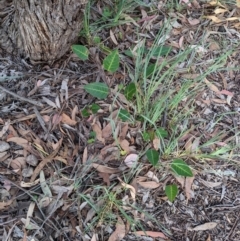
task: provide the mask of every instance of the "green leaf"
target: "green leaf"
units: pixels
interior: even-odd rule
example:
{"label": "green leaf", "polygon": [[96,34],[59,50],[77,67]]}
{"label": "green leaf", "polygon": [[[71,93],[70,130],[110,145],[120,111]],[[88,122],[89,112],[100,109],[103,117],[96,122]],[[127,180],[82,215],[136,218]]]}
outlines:
{"label": "green leaf", "polygon": [[90,115],[90,114],[86,108],[84,108],[81,112],[83,117],[89,117]]}
{"label": "green leaf", "polygon": [[101,41],[100,37],[98,36],[94,36],[93,41],[94,44],[99,44]]}
{"label": "green leaf", "polygon": [[130,83],[125,89],[124,94],[127,99],[128,100],[132,100],[134,95],[136,94],[136,87],[134,83]]}
{"label": "green leaf", "polygon": [[142,134],[143,140],[147,142],[148,141],[150,141],[150,136],[148,132],[145,132]]}
{"label": "green leaf", "polygon": [[163,138],[168,137],[168,132],[163,128],[158,128],[156,131],[156,136],[159,138]]}
{"label": "green leaf", "polygon": [[134,56],[131,50],[129,49],[128,49],[124,51],[124,54],[127,56],[133,58],[131,57],[135,57]]}
{"label": "green leaf", "polygon": [[131,117],[128,111],[124,109],[120,109],[119,114],[118,113],[119,118],[123,121],[129,121],[127,120],[131,121]]}
{"label": "green leaf", "polygon": [[158,164],[159,158],[159,154],[156,150],[152,149],[151,149],[147,151],[146,154],[147,157],[150,163],[154,166],[156,166]]}
{"label": "green leaf", "polygon": [[150,77],[150,76],[156,72],[156,65],[157,67],[156,63],[154,64],[149,64],[146,70],[146,78]]}
{"label": "green leaf", "polygon": [[161,56],[165,56],[170,53],[170,52],[172,49],[172,47],[168,46],[161,46],[157,47],[154,47],[152,50],[152,55],[155,57]]}
{"label": "green leaf", "polygon": [[171,165],[171,169],[177,174],[181,176],[190,177],[194,176],[193,175],[193,174],[189,166],[181,159],[177,159],[173,160],[173,161]]}
{"label": "green leaf", "polygon": [[88,59],[89,52],[87,48],[85,46],[81,45],[72,45],[72,50],[82,61],[83,59],[83,61]]}
{"label": "green leaf", "polygon": [[98,98],[101,99],[105,99],[107,96],[109,92],[109,90],[108,86],[104,83],[94,82],[96,83],[91,83],[84,86],[84,88],[86,91],[87,92],[93,96]]}
{"label": "green leaf", "polygon": [[103,65],[104,69],[110,72],[116,72],[119,67],[120,59],[119,54],[117,50],[115,50],[111,52],[103,61]]}
{"label": "green leaf", "polygon": [[96,114],[100,108],[100,106],[94,103],[94,104],[91,105],[91,111],[94,113],[92,114]]}
{"label": "green leaf", "polygon": [[177,185],[173,184],[174,185],[167,185],[165,188],[165,192],[169,200],[169,201],[173,202],[177,195],[178,191]]}

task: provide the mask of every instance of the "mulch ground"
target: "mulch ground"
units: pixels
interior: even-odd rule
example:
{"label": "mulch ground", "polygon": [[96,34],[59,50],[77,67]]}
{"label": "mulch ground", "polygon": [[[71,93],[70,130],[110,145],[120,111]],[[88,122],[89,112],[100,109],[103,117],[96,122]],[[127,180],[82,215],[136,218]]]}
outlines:
{"label": "mulch ground", "polygon": [[[212,148],[221,147],[233,142],[236,148],[221,159],[205,160],[194,159],[188,160],[195,172],[194,179],[176,178],[164,169],[154,169],[145,159],[139,160],[139,168],[134,171],[124,163],[124,159],[114,140],[114,135],[128,141],[129,153],[137,153],[145,149],[139,136],[141,125],[132,126],[116,120],[114,134],[110,120],[121,106],[125,104],[120,94],[116,99],[115,91],[118,84],[125,85],[131,80],[124,68],[111,76],[102,70],[100,59],[104,56],[96,47],[91,47],[91,59],[83,63],[73,54],[69,54],[63,59],[53,65],[41,64],[35,67],[23,60],[0,51],[0,234],[3,240],[111,240],[170,240],[177,241],[186,240],[207,241],[240,240],[240,197],[239,146],[240,91],[239,86],[240,76],[238,68],[240,61],[238,42],[240,37],[238,20],[233,19],[239,17],[239,9],[232,5],[207,4],[203,1],[195,1],[184,10],[164,12],[164,1],[159,1],[157,6],[159,10],[152,13],[146,8],[137,8],[132,17],[139,16],[140,21],[111,28],[114,33],[122,31],[124,37],[117,45],[109,33],[109,29],[103,29],[99,33],[105,45],[112,49],[117,48],[123,53],[138,40],[136,25],[149,44],[155,39],[151,32],[155,33],[166,16],[173,25],[166,43],[177,51],[187,46],[200,44],[197,40],[202,41],[198,56],[192,60],[195,64],[195,73],[189,73],[179,66],[179,77],[196,78],[203,70],[207,71],[208,63],[216,59],[228,49],[234,49],[224,65],[207,77],[206,85],[195,98],[194,105],[195,109],[189,121],[189,126],[194,129],[191,134],[201,138],[201,143],[215,136],[220,136]],[[99,101],[87,94],[83,89],[84,85],[95,81],[104,81],[111,89],[111,93],[105,101]],[[109,195],[115,195],[129,216],[136,222],[135,226],[123,219],[124,225],[116,225],[116,218],[120,215],[118,207],[109,201]],[[177,183],[180,191],[172,204],[167,200],[164,188],[167,183]],[[101,108],[98,112],[87,117],[83,117],[82,110],[96,102]],[[99,3],[97,12],[94,8],[92,20],[97,19],[100,10],[103,6]],[[134,231],[149,231],[148,235],[136,237]],[[125,57],[125,61],[134,69],[132,58]],[[134,187],[136,196],[129,192]],[[123,188],[127,181],[131,187]],[[93,131],[98,134],[95,139],[92,135]],[[131,207],[133,198],[136,209]],[[186,148],[186,139],[182,145]]]}

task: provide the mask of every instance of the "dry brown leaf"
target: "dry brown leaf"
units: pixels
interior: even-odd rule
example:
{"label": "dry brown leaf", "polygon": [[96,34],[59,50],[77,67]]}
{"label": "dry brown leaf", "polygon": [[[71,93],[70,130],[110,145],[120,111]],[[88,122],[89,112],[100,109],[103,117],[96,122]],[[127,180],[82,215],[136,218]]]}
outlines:
{"label": "dry brown leaf", "polygon": [[112,174],[120,172],[121,171],[117,168],[112,168],[105,166],[94,163],[91,165],[96,169],[97,169],[98,172],[100,172]]}
{"label": "dry brown leaf", "polygon": [[125,226],[122,219],[119,217],[118,216],[118,220],[116,224],[116,228],[114,232],[111,235],[108,240],[109,241],[119,241],[123,239],[126,234],[126,231]]}
{"label": "dry brown leaf", "polygon": [[96,123],[92,125],[92,128],[93,130],[96,134],[96,138],[100,141],[105,144],[105,140],[102,135],[102,131],[98,124],[96,124]]}
{"label": "dry brown leaf", "polygon": [[121,125],[120,133],[119,136],[120,140],[121,140],[125,139],[128,131],[128,123],[125,123]]}
{"label": "dry brown leaf", "polygon": [[29,223],[30,225],[30,220],[32,216],[35,206],[35,202],[31,202],[28,209],[26,220],[25,224],[25,228],[28,228]]}
{"label": "dry brown leaf", "polygon": [[185,193],[187,198],[187,202],[192,198],[194,193],[192,189],[191,190],[192,184],[193,182],[195,177],[186,177],[185,182]]}
{"label": "dry brown leaf", "polygon": [[211,236],[209,234],[208,237],[206,241],[211,241]]}
{"label": "dry brown leaf", "polygon": [[225,20],[222,20],[213,15],[211,16],[206,16],[206,18],[211,20],[215,23],[220,23],[224,21]]}
{"label": "dry brown leaf", "polygon": [[110,36],[113,42],[117,47],[118,43],[112,30],[110,28]]}
{"label": "dry brown leaf", "polygon": [[160,146],[160,139],[158,138],[154,138],[153,141],[153,146],[155,150],[159,150]]}
{"label": "dry brown leaf", "polygon": [[181,185],[182,189],[184,187],[185,183],[185,177],[179,176],[176,175],[175,178]]}
{"label": "dry brown leaf", "polygon": [[213,6],[219,6],[223,8],[228,9],[223,5],[221,4],[219,0],[214,0],[208,3]]}
{"label": "dry brown leaf", "polygon": [[213,98],[214,99],[210,99],[216,103],[220,104],[224,104],[228,102],[226,100]]}
{"label": "dry brown leaf", "polygon": [[226,9],[218,8],[214,10],[214,13],[216,14],[225,13],[223,12],[228,12],[228,10]]}
{"label": "dry brown leaf", "polygon": [[65,124],[72,125],[76,125],[77,122],[76,121],[71,119],[69,116],[64,113],[62,113],[61,116],[61,122]]}
{"label": "dry brown leaf", "polygon": [[214,229],[217,225],[219,223],[213,222],[209,222],[204,224],[194,227],[196,228],[190,229],[192,231],[202,231]]}
{"label": "dry brown leaf", "polygon": [[82,163],[83,164],[85,164],[87,161],[88,154],[88,150],[87,147],[85,147],[83,152]]}
{"label": "dry brown leaf", "polygon": [[22,181],[21,180],[20,186],[23,187],[31,187],[37,185],[40,181],[40,179],[37,179],[33,182],[27,182],[29,183]]}
{"label": "dry brown leaf", "polygon": [[205,78],[205,82],[210,89],[215,92],[218,93],[220,92],[218,88],[218,87],[211,83]]}
{"label": "dry brown leaf", "polygon": [[25,157],[18,157],[16,158],[12,160],[11,159],[10,165],[14,170],[18,170],[18,169],[20,170],[24,168],[25,166],[26,168],[26,164]]}
{"label": "dry brown leaf", "polygon": [[110,183],[109,174],[105,172],[99,172],[98,174],[103,180],[107,185],[108,186],[110,186]]}
{"label": "dry brown leaf", "polygon": [[71,114],[71,117],[73,121],[76,121],[76,115],[78,112],[78,107],[79,106],[75,105]]}
{"label": "dry brown leaf", "polygon": [[123,187],[130,189],[131,196],[134,201],[135,201],[136,195],[136,191],[134,187],[124,182],[119,178],[118,179]]}
{"label": "dry brown leaf", "polygon": [[229,91],[224,89],[225,90],[221,90],[220,93],[221,94],[222,94],[233,97],[234,95],[235,94]]}
{"label": "dry brown leaf", "polygon": [[98,235],[94,233],[91,239],[91,241],[98,241],[97,236]]}
{"label": "dry brown leaf", "polygon": [[8,138],[7,141],[8,142],[13,142],[17,144],[18,145],[22,146],[28,144],[28,141],[26,139],[19,137],[10,137],[12,138]]}
{"label": "dry brown leaf", "polygon": [[149,236],[153,238],[160,238],[167,239],[167,238],[162,232],[146,231],[137,231],[133,233],[140,236]]}
{"label": "dry brown leaf", "polygon": [[144,175],[156,182],[159,183],[159,179],[157,177],[152,171],[149,171]]}
{"label": "dry brown leaf", "polygon": [[137,183],[143,187],[145,188],[152,189],[158,188],[161,184],[154,181],[150,181],[144,182],[138,181]]}
{"label": "dry brown leaf", "polygon": [[136,167],[139,157],[137,154],[131,154],[129,155],[125,158],[124,163],[130,168]]}
{"label": "dry brown leaf", "polygon": [[129,143],[125,138],[124,140],[120,141],[120,145],[121,147],[126,153],[127,154],[130,152]]}
{"label": "dry brown leaf", "polygon": [[199,19],[195,19],[189,18],[187,19],[190,25],[194,26],[200,23],[200,20]]}

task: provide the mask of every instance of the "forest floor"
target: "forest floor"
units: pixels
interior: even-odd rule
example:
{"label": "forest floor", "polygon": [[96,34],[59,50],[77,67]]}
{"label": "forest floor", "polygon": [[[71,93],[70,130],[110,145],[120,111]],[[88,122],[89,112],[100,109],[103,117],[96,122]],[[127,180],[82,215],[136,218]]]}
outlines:
{"label": "forest floor", "polygon": [[[209,241],[240,240],[240,173],[239,169],[240,79],[239,67],[240,63],[240,11],[233,2],[217,1],[143,1],[120,0],[115,2],[106,0],[95,3],[87,9],[84,28],[78,41],[89,49],[89,59],[82,62],[73,52],[52,65],[44,64],[33,66],[26,60],[7,55],[0,48],[0,233],[2,240],[20,240],[99,241],[136,240]],[[108,96],[102,100],[94,97],[83,87],[94,82],[105,83],[109,89]],[[111,73],[103,69],[103,61],[110,52],[117,49],[121,60],[117,71]],[[192,175],[178,175],[172,163],[177,160],[183,163],[183,171],[190,170]],[[148,75],[149,65],[157,63],[160,69]],[[136,89],[129,98],[126,89],[133,82]],[[169,50],[165,55],[154,51],[160,46]],[[157,152],[157,163],[153,156]],[[168,192],[166,187],[171,188],[172,193]],[[152,156],[146,155],[150,149]]]}

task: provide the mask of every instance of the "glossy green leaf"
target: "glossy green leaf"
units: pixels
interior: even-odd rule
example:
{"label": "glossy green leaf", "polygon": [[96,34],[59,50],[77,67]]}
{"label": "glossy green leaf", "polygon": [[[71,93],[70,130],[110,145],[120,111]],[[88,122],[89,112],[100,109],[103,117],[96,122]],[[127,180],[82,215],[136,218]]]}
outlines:
{"label": "glossy green leaf", "polygon": [[104,83],[94,82],[96,83],[91,83],[84,86],[84,88],[86,91],[87,92],[93,96],[98,98],[100,99],[104,99],[108,96],[109,90],[108,86]]}
{"label": "glossy green leaf", "polygon": [[163,138],[168,137],[168,132],[163,128],[158,128],[156,131],[156,136],[159,138]]}
{"label": "glossy green leaf", "polygon": [[87,48],[85,46],[81,45],[72,45],[72,50],[82,61],[83,59],[83,61],[88,59],[89,52]]}
{"label": "glossy green leaf", "polygon": [[120,60],[119,54],[117,50],[115,50],[109,54],[103,61],[103,65],[104,69],[110,72],[115,72],[119,68]]}
{"label": "glossy green leaf", "polygon": [[175,199],[177,195],[178,191],[177,185],[173,184],[174,185],[167,185],[165,188],[165,192],[169,200],[169,201],[173,202]]}
{"label": "glossy green leaf", "polygon": [[128,111],[124,109],[122,109],[120,110],[118,115],[121,120],[124,121],[131,121],[131,117]]}
{"label": "glossy green leaf", "polygon": [[136,87],[134,83],[130,83],[125,89],[124,94],[127,99],[128,100],[132,100],[134,96],[136,93]]}
{"label": "glossy green leaf", "polygon": [[100,106],[94,103],[94,104],[91,105],[91,111],[94,113],[92,114],[96,114],[100,108]]}
{"label": "glossy green leaf", "polygon": [[147,157],[150,163],[154,166],[156,166],[158,164],[159,160],[159,154],[156,150],[152,149],[151,149],[147,151],[146,154]]}
{"label": "glossy green leaf", "polygon": [[194,176],[193,175],[193,174],[189,166],[181,159],[177,159],[173,160],[173,161],[171,165],[171,169],[177,174],[181,176],[190,177]]}

